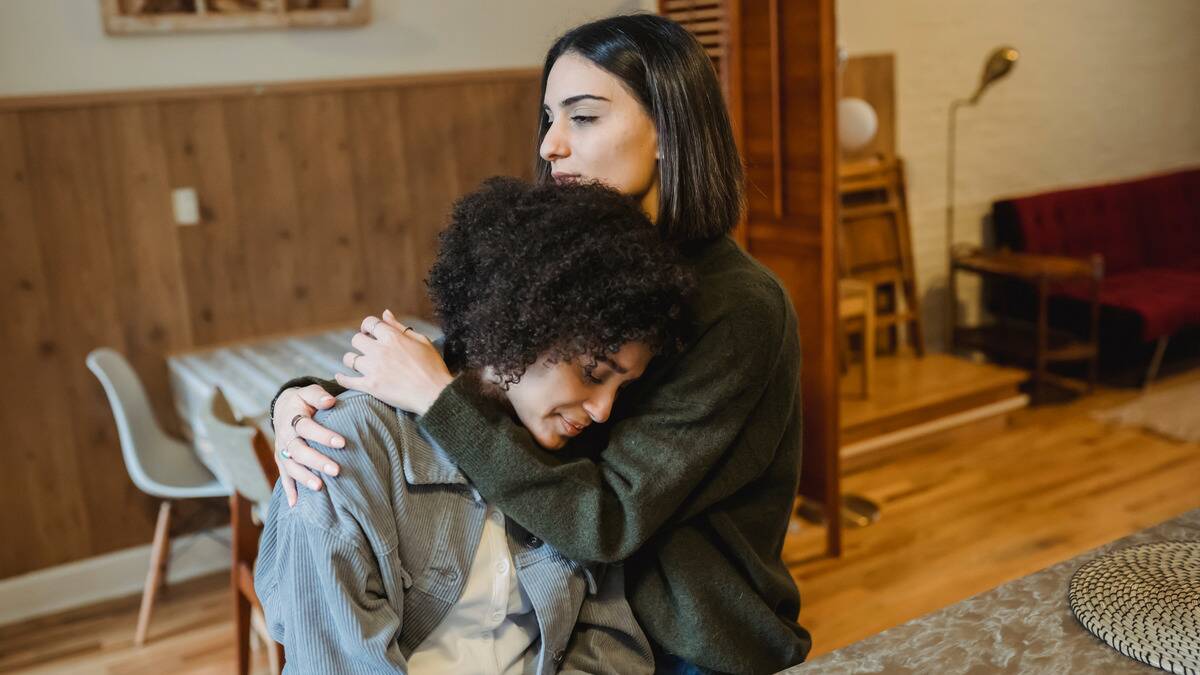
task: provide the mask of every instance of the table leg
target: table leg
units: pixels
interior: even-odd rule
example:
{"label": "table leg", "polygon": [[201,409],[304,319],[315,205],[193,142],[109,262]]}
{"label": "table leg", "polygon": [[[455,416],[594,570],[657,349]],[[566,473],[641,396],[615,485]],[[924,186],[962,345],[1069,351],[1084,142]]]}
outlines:
{"label": "table leg", "polygon": [[1048,282],[1044,276],[1038,279],[1038,311],[1035,353],[1034,390],[1035,398],[1042,399],[1046,370],[1046,357],[1048,346]]}
{"label": "table leg", "polygon": [[946,345],[949,352],[954,353],[957,348],[957,282],[956,267],[953,261],[950,262],[948,281]]}

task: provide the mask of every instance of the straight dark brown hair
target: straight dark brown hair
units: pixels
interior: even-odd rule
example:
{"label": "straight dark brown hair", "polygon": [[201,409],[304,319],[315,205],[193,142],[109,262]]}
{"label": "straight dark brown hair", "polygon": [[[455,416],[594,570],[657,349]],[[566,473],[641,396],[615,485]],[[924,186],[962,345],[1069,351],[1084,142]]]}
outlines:
{"label": "straight dark brown hair", "polygon": [[[734,141],[730,122],[714,67],[698,41],[678,23],[655,15],[639,14],[610,17],[576,27],[559,38],[546,55],[541,81],[541,97],[544,101],[547,79],[556,60],[566,53],[578,54],[618,78],[637,99],[654,122],[658,136],[660,191],[656,224],[663,239],[679,243],[707,239],[729,233],[736,226],[744,206],[743,166]],[[535,176],[540,183],[552,180],[550,164],[539,156],[535,159]],[[539,102],[538,148],[550,127]]]}

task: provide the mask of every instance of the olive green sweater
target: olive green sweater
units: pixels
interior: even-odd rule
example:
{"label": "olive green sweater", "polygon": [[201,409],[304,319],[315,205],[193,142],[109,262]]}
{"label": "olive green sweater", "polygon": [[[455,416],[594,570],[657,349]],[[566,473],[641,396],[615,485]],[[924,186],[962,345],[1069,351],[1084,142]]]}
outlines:
{"label": "olive green sweater", "polygon": [[[624,390],[608,424],[591,427],[564,452],[549,454],[502,407],[479,393],[468,378],[456,378],[420,420],[421,427],[452,458],[485,498],[522,526],[573,559],[611,562],[625,560],[628,597],[639,623],[660,648],[708,670],[738,673],[772,673],[804,660],[812,643],[808,632],[796,623],[800,605],[799,593],[780,557],[799,477],[801,449],[800,353],[795,312],[778,280],[727,237],[691,246],[685,253],[699,280],[690,306],[696,329],[684,352],[655,360],[642,378]],[[342,390],[334,383],[302,378],[285,386],[319,382],[335,396]]]}

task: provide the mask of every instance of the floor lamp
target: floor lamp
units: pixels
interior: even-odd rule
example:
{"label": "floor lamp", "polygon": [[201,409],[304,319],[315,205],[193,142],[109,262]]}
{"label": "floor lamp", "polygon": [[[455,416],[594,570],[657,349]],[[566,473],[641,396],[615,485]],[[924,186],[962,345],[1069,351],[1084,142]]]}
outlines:
{"label": "floor lamp", "polygon": [[[950,266],[953,261],[956,147],[956,121],[959,108],[965,106],[974,106],[979,102],[983,94],[992,84],[1009,74],[1019,58],[1019,53],[1014,47],[1002,46],[993,50],[986,61],[978,87],[969,99],[957,99],[951,102],[949,112],[946,177],[947,175],[947,195],[945,229],[948,274],[954,274]],[[949,309],[948,303],[946,314],[946,347],[948,351],[952,349],[954,338],[954,328],[951,317],[956,314]],[[957,297],[951,297],[949,290],[953,286],[947,282],[947,297],[949,303],[957,303]]]}

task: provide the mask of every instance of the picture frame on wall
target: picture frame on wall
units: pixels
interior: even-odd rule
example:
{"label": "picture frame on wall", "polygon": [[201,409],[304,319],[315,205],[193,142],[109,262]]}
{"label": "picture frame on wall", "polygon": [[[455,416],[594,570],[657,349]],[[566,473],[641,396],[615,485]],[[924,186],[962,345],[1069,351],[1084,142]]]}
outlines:
{"label": "picture frame on wall", "polygon": [[303,28],[340,28],[366,25],[370,19],[370,0],[100,0],[105,31],[110,35],[150,34],[184,32]]}

